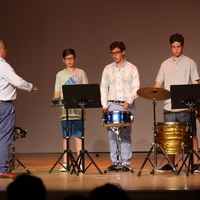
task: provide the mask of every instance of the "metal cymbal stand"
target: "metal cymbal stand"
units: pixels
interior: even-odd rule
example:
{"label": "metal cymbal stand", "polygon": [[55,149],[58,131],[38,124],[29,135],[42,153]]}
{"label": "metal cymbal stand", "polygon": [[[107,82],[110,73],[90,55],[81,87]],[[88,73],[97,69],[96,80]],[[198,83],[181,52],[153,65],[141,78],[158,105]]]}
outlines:
{"label": "metal cymbal stand", "polygon": [[[164,155],[164,159],[166,159],[169,163],[173,169],[175,171],[176,171],[175,167],[172,163],[163,149],[160,145],[156,143],[156,137],[157,133],[156,126],[156,112],[155,110],[157,102],[156,103],[156,98],[153,98],[153,117],[154,121],[153,125],[154,133],[153,132],[154,138],[154,143],[152,143],[152,145],[142,165],[140,168],[139,172],[138,172],[137,176],[141,176],[141,173],[147,161],[149,161],[152,167],[152,172],[151,170],[150,174],[154,174],[154,170],[157,169],[157,154],[158,150]],[[153,163],[149,158],[152,153],[153,155]]]}

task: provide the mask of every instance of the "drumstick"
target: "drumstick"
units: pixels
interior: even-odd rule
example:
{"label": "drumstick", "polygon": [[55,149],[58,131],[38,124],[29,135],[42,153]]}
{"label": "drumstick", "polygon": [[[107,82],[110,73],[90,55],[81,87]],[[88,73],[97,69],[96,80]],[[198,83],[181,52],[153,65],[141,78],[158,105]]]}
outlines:
{"label": "drumstick", "polygon": [[114,103],[112,104],[118,105],[123,107],[125,105],[122,104]]}

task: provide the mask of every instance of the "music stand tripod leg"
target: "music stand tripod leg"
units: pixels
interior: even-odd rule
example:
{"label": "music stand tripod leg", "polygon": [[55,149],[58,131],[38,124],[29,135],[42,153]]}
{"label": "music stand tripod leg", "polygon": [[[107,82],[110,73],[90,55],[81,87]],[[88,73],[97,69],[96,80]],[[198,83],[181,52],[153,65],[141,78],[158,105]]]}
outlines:
{"label": "music stand tripod leg", "polygon": [[97,165],[89,154],[87,150],[86,152],[85,152],[88,157],[89,158],[91,162],[86,169],[92,164],[94,164],[94,165],[101,175],[102,174],[103,174],[99,167]]}
{"label": "music stand tripod leg", "polygon": [[[88,103],[80,102],[79,103],[75,101],[81,108],[81,113],[82,129],[82,150],[81,148],[80,153],[77,159],[76,163],[78,167],[78,170],[77,175],[79,175],[79,172],[85,173],[88,168],[89,168],[91,164],[94,164],[97,169],[98,170],[100,174],[102,174],[101,170],[99,168],[89,154],[87,150],[85,150],[84,137],[84,129],[85,131],[84,124],[84,109],[87,104]],[[87,155],[91,162],[85,169],[85,154]]]}
{"label": "music stand tripod leg", "polygon": [[[189,125],[190,142],[189,146],[190,150],[188,150],[188,154],[187,155],[183,161],[183,162],[180,168],[177,173],[178,176],[180,172],[181,171],[183,166],[185,165],[186,167],[186,175],[189,176],[189,173],[193,174],[194,172],[194,168],[193,170],[194,165],[193,160],[193,155],[195,155],[198,159],[199,161],[200,159],[200,158],[198,154],[197,154],[195,150],[193,150],[193,129],[196,129],[196,125],[195,122],[196,124],[195,114],[193,110],[193,103],[189,103],[187,104],[190,109],[190,127]],[[186,162],[189,158],[188,165],[186,165]],[[193,127],[194,125],[195,127]]]}
{"label": "music stand tripod leg", "polygon": [[[75,161],[73,157],[72,153],[70,149],[68,149],[64,150],[64,151],[60,156],[52,167],[49,171],[49,173],[51,173],[58,163],[67,170],[68,173],[70,170],[71,165],[72,166],[74,167],[75,163]],[[60,161],[65,154],[67,154],[67,158],[70,158],[67,160],[69,160],[67,164],[67,167],[64,166]],[[69,163],[69,162],[71,162],[70,166]]]}
{"label": "music stand tripod leg", "polygon": [[[64,168],[65,168],[67,172],[69,172],[72,165],[72,167],[71,174],[76,173],[75,167],[77,166],[76,163],[76,162],[72,154],[72,152],[69,148],[69,138],[70,140],[69,131],[69,126],[68,122],[69,122],[68,110],[66,107],[65,111],[66,109],[66,127],[62,127],[65,129],[66,133],[66,148],[63,153],[62,153],[58,159],[49,171],[49,173],[51,173],[58,163]],[[63,157],[66,153],[67,159],[67,167],[64,166],[60,161]]]}
{"label": "music stand tripod leg", "polygon": [[[82,163],[82,169],[79,164],[79,168],[78,172],[86,173],[84,172],[87,170],[93,163],[94,165],[101,175],[102,174],[103,174],[99,167],[97,165],[89,154],[87,150],[81,150],[81,152],[77,160],[77,163]],[[88,157],[91,162],[89,163],[87,167],[85,167],[84,162],[85,164],[84,159],[85,161],[85,155]]]}
{"label": "music stand tripod leg", "polygon": [[[60,161],[66,152],[65,149],[64,151],[60,156],[57,161],[56,161],[52,167],[49,171],[49,173],[51,173],[58,163],[62,165],[62,163]],[[64,166],[63,165],[63,167],[64,167]]]}

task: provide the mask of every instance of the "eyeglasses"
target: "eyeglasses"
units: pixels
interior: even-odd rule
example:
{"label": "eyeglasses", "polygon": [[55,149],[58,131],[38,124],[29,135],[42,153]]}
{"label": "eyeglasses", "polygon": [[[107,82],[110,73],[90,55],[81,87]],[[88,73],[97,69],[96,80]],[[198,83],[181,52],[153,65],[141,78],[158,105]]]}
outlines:
{"label": "eyeglasses", "polygon": [[110,54],[111,56],[116,55],[117,55],[123,51],[116,51],[114,52],[110,52]]}
{"label": "eyeglasses", "polygon": [[71,57],[67,58],[67,57],[63,59],[66,61],[70,61],[74,59],[74,57]]}

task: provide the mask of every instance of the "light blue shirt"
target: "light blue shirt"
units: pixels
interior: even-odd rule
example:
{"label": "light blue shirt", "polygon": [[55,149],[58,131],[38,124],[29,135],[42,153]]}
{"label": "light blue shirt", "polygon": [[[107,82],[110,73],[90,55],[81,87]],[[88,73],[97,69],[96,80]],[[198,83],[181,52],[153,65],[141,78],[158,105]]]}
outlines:
{"label": "light blue shirt", "polygon": [[[156,82],[159,82],[164,84],[164,88],[170,91],[170,86],[172,85],[191,84],[192,84],[192,82],[199,80],[198,69],[197,65],[193,60],[188,57],[184,55],[183,55],[177,60],[175,60],[171,57],[166,60],[162,63],[157,76],[156,78]],[[164,109],[170,111],[180,111],[183,109],[171,109],[171,99],[169,99],[164,101]]]}

